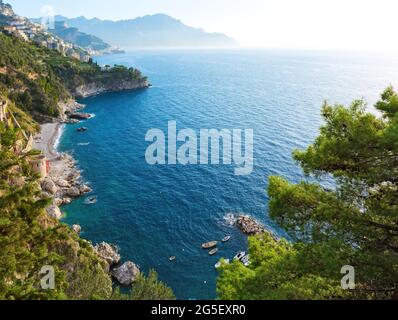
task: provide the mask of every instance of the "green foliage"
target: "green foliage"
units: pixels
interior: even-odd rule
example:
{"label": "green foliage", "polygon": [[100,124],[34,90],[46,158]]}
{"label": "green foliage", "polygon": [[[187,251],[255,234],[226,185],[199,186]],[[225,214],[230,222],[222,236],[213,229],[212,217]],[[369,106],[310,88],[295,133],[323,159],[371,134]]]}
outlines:
{"label": "green foliage", "polygon": [[171,289],[163,283],[158,281],[158,276],[155,271],[151,270],[149,273],[148,277],[143,276],[145,275],[140,274],[135,282],[132,287],[131,299],[134,300],[175,300],[175,297]]}
{"label": "green foliage", "polygon": [[51,116],[58,116],[58,109],[57,105],[59,100],[68,98],[69,94],[62,84],[62,81],[56,77],[52,69],[44,62],[50,51],[24,42],[14,37],[5,35],[0,33],[0,68],[3,67],[5,71],[0,73],[0,88],[3,88],[9,99],[13,101],[19,108],[32,114],[40,113]]}
{"label": "green foliage", "polygon": [[133,284],[131,290],[131,294],[122,294],[119,289],[114,290],[111,300],[145,300],[143,301],[154,300],[158,301],[161,300],[175,300],[175,297],[173,291],[163,283],[158,280],[158,274],[154,271],[152,269],[147,277],[141,273]]}
{"label": "green foliage", "polygon": [[[117,299],[150,300],[173,299],[174,295],[168,287],[157,280],[157,274],[151,271],[148,277],[140,275],[134,285],[130,295],[122,295],[117,289],[113,293],[111,276],[106,272],[109,266],[96,255],[91,244],[81,239],[65,225],[49,217],[44,210],[52,201],[42,197],[35,176],[31,171],[29,164],[29,154],[25,155],[18,154],[13,150],[19,138],[19,129],[7,128],[0,122],[0,277],[0,300],[31,299],[45,300],[50,299],[98,300]],[[43,266],[52,266],[55,271],[55,290],[42,290],[40,286],[41,275],[40,271]]]}
{"label": "green foliage", "polygon": [[130,80],[141,81],[146,80],[137,69],[120,66],[116,66],[104,72],[91,58],[90,64],[73,58],[65,57],[55,50],[50,50],[43,47],[22,41],[15,37],[0,32],[0,91],[20,109],[25,111],[39,121],[45,116],[55,117],[59,116],[59,102],[74,96],[76,87],[86,84],[94,83],[108,85]]}
{"label": "green foliage", "polygon": [[[96,256],[92,247],[81,240],[66,226],[50,218],[44,210],[50,203],[50,199],[43,198],[38,187],[35,175],[31,172],[28,162],[30,154],[20,155],[15,152],[14,148],[19,138],[19,129],[5,128],[4,123],[0,123],[0,267],[0,299],[12,300],[17,299],[90,299],[95,297],[105,299],[110,297],[112,291],[110,278],[104,270],[103,261]],[[42,290],[40,284],[42,267],[48,265],[55,269],[55,290]]]}
{"label": "green foliage", "polygon": [[[337,184],[335,190],[327,190],[320,184],[304,182],[295,185],[279,177],[269,177],[270,215],[285,229],[294,242],[278,241],[267,235],[249,239],[249,249],[253,263],[247,268],[237,263],[223,267],[218,283],[218,295],[224,299],[389,299],[398,294],[398,114],[397,93],[390,87],[383,93],[381,101],[375,105],[382,114],[382,118],[367,112],[363,101],[356,101],[349,107],[324,105],[323,112],[325,123],[318,138],[306,151],[295,151],[294,156],[306,173],[315,177],[332,176]],[[356,273],[356,289],[343,291],[340,283],[342,276],[339,271],[346,265],[354,266]]]}
{"label": "green foliage", "polygon": [[249,243],[251,259],[251,267],[246,267],[239,262],[235,261],[230,265],[225,265],[222,269],[217,288],[221,298],[231,300],[266,300],[270,299],[281,300],[304,299],[327,299],[331,296],[345,298],[345,292],[338,287],[339,283],[340,269],[335,269],[332,264],[317,262],[324,260],[328,261],[336,256],[329,246],[315,245],[305,247],[300,244],[291,244],[283,240],[279,242],[275,241],[273,237],[267,234],[249,238]]}
{"label": "green foliage", "polygon": [[[147,277],[140,275],[131,295],[123,295],[116,289],[113,293],[111,276],[106,272],[110,266],[96,255],[91,244],[81,239],[65,225],[49,217],[45,211],[52,200],[43,198],[36,177],[31,171],[28,158],[33,154],[19,154],[14,150],[21,136],[20,129],[15,129],[11,123],[0,123],[0,300],[29,299],[45,300],[50,299],[104,300],[111,299],[174,299],[172,291],[158,280],[155,271]],[[58,102],[72,97],[76,86],[95,82],[106,85],[119,81],[134,80],[141,81],[145,79],[138,70],[121,66],[109,67],[105,72],[92,60],[87,63],[74,59],[64,57],[56,51],[47,49],[24,42],[14,37],[0,33],[0,99],[7,102],[7,106],[25,131],[33,133],[39,128],[30,115],[39,120],[43,116],[59,116]],[[43,276],[40,272],[43,266],[53,266],[55,273],[55,290],[41,290],[40,281]]]}
{"label": "green foliage", "polygon": [[75,89],[82,85],[93,83],[111,87],[119,83],[126,81],[144,81],[148,79],[142,76],[141,72],[139,70],[132,68],[128,68],[122,65],[115,65],[114,67],[106,68],[106,70],[102,70],[96,63],[87,63],[60,56],[57,52],[52,52],[52,56],[47,61],[47,62],[58,77],[61,78],[63,83],[67,90],[73,94],[75,94]]}

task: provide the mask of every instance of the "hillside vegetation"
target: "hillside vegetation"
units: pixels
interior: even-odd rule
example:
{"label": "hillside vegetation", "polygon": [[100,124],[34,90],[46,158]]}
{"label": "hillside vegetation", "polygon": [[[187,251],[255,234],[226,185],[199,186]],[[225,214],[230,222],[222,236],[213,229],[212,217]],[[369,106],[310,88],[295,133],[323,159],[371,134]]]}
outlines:
{"label": "hillside vegetation", "polygon": [[87,63],[71,58],[65,57],[56,51],[47,49],[30,43],[24,42],[15,37],[0,32],[0,92],[14,103],[16,107],[30,114],[34,119],[41,121],[45,116],[56,117],[60,115],[59,102],[66,100],[74,96],[75,88],[80,85],[95,83],[107,86],[118,82],[135,80],[139,81],[146,80],[137,69],[118,66],[104,70],[94,63]]}
{"label": "hillside vegetation", "polygon": [[[174,299],[173,291],[157,280],[157,273],[151,272],[148,277],[140,275],[128,296],[113,288],[108,263],[97,255],[91,243],[82,239],[66,225],[50,217],[45,210],[52,201],[42,194],[37,176],[33,173],[29,162],[32,156],[38,155],[36,151],[21,153],[17,148],[22,136],[22,130],[11,121],[7,120],[0,122],[0,300],[31,299],[77,299],[81,300],[96,299]],[[34,132],[38,130],[38,124],[35,120],[58,116],[60,111],[59,102],[73,97],[74,86],[93,83],[111,84],[118,81],[144,80],[139,71],[119,66],[105,70],[93,63],[85,63],[78,60],[63,57],[56,51],[48,50],[20,40],[12,36],[0,33],[0,103],[7,103],[7,112],[14,116],[25,131]],[[54,289],[43,288],[42,281],[48,266],[54,269]]]}
{"label": "hillside vegetation", "polygon": [[[302,167],[305,173],[315,178],[333,176],[336,182],[336,190],[326,190],[321,184],[305,182],[293,184],[280,177],[271,177],[268,187],[270,216],[287,231],[293,241],[276,241],[267,234],[251,238],[249,242],[251,264],[248,268],[237,262],[223,268],[218,281],[218,292],[221,299],[398,299],[398,93],[390,87],[382,94],[381,100],[374,106],[381,112],[382,118],[366,111],[365,101],[354,101],[350,107],[324,105],[322,112],[325,123],[318,138],[307,150],[294,152],[294,158]],[[345,265],[352,269],[353,282],[348,289],[341,284],[345,272]]]}

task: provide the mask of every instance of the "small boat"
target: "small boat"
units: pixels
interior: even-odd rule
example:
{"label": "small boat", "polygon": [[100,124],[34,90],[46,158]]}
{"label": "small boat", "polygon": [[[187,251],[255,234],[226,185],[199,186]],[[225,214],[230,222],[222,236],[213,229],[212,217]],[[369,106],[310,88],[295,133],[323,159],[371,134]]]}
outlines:
{"label": "small boat", "polygon": [[77,131],[80,132],[84,132],[88,131],[88,128],[84,127],[80,127],[82,128],[78,128]]}
{"label": "small boat", "polygon": [[172,262],[176,260],[176,256],[171,256],[169,259],[170,262]]}
{"label": "small boat", "polygon": [[228,242],[231,238],[231,236],[225,236],[222,240],[223,244],[224,243]]}
{"label": "small boat", "polygon": [[213,249],[209,252],[210,257],[211,256],[215,255],[218,251],[218,248],[215,248]]}
{"label": "small boat", "polygon": [[244,256],[241,260],[241,261],[247,268],[250,264],[250,255],[245,255],[247,256]]}
{"label": "small boat", "polygon": [[204,243],[202,246],[203,249],[210,249],[216,247],[218,243],[218,241],[211,241],[213,242]]}
{"label": "small boat", "polygon": [[89,205],[96,204],[98,201],[98,199],[95,195],[94,197],[90,197],[85,200],[85,204]]}
{"label": "small boat", "polygon": [[230,260],[228,259],[224,260],[219,261],[216,265],[215,263],[215,269],[219,269],[223,264],[229,264],[230,262]]}
{"label": "small boat", "polygon": [[246,256],[246,252],[242,251],[238,253],[234,258],[234,260],[240,261]]}

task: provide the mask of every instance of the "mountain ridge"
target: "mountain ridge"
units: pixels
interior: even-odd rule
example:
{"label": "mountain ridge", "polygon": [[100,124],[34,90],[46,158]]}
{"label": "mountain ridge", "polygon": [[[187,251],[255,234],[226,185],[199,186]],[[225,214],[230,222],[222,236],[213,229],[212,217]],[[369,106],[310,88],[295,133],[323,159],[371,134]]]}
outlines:
{"label": "mountain ridge", "polygon": [[239,44],[232,38],[220,33],[209,33],[200,28],[194,28],[187,25],[181,21],[163,13],[152,14],[135,18],[115,21],[109,20],[103,20],[95,17],[90,19],[83,16],[74,18],[70,18],[60,15],[55,16],[55,21],[64,21],[71,27],[77,28],[82,32],[93,35],[104,40],[106,42],[116,46],[125,47],[144,48],[167,47],[237,47]]}

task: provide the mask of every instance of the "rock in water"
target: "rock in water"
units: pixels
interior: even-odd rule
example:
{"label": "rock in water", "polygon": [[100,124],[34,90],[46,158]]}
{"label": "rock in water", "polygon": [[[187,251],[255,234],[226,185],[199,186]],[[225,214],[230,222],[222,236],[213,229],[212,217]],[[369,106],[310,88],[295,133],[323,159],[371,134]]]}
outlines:
{"label": "rock in water", "polygon": [[91,193],[92,191],[92,189],[88,186],[83,184],[79,186],[80,193],[83,194]]}
{"label": "rock in water", "polygon": [[61,219],[63,215],[61,211],[58,206],[54,205],[51,206],[46,209],[46,210],[49,216],[55,219],[59,220]]}
{"label": "rock in water", "polygon": [[81,194],[80,189],[76,187],[71,187],[73,188],[68,189],[65,194],[69,197],[74,198],[79,197]]}
{"label": "rock in water", "polygon": [[82,120],[86,120],[91,118],[92,117],[91,114],[85,113],[71,113],[69,116],[70,119]]}
{"label": "rock in water", "polygon": [[82,229],[80,225],[76,225],[76,224],[71,227],[72,231],[73,231],[77,234],[79,235],[80,234]]}
{"label": "rock in water", "polygon": [[124,286],[130,286],[136,279],[140,272],[139,268],[132,262],[125,262],[121,267],[113,269],[111,273],[114,278],[116,278],[119,283]]}
{"label": "rock in water", "polygon": [[72,201],[72,199],[70,198],[65,197],[67,198],[63,198],[63,203],[61,204],[66,205],[67,205],[71,203]]}
{"label": "rock in water", "polygon": [[102,243],[95,246],[94,248],[100,258],[104,259],[110,266],[114,265],[119,263],[121,259],[120,255],[118,253],[118,249],[116,246],[108,244],[109,243],[102,242]]}
{"label": "rock in water", "polygon": [[248,216],[246,216],[240,215],[242,216],[238,216],[236,223],[237,227],[244,233],[251,236],[253,235],[257,235],[265,232],[266,231],[264,227],[254,219]]}

